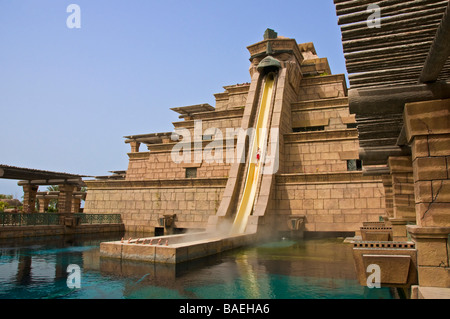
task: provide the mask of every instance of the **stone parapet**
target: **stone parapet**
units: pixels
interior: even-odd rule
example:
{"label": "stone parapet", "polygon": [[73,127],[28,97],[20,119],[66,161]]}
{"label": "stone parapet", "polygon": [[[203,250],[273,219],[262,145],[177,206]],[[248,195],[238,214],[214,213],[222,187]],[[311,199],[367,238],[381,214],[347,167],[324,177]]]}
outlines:
{"label": "stone parapet", "polygon": [[392,227],[380,226],[375,226],[372,225],[368,226],[364,226],[360,228],[361,236],[363,241],[391,241],[393,238]]}
{"label": "stone parapet", "polygon": [[380,283],[382,287],[395,287],[406,288],[417,283],[417,250],[413,242],[394,242],[390,241],[386,242],[380,241],[375,242],[371,241],[357,241],[353,243],[353,252],[358,280],[362,286],[368,286],[368,281],[372,283],[369,277],[373,270],[369,267],[375,265],[379,267]]}
{"label": "stone parapet", "polygon": [[407,225],[414,225],[415,223],[415,219],[416,218],[413,217],[409,218],[390,218],[389,220],[389,224],[390,224],[392,228],[393,240],[398,241],[407,241],[410,239],[409,238],[407,230]]}

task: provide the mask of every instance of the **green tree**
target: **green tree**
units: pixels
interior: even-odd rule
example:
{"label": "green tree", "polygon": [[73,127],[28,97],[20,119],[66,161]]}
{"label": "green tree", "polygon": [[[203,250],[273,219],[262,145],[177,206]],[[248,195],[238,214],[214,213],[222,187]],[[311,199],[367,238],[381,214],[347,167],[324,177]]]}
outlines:
{"label": "green tree", "polygon": [[[57,206],[58,200],[56,199],[52,199],[49,201],[48,212],[57,212],[58,210]],[[47,187],[47,191],[52,192],[58,192],[60,191],[58,185],[52,185],[54,186],[49,186]],[[81,190],[79,191],[86,193],[87,191],[87,187],[81,187]],[[84,198],[82,201],[84,202]]]}
{"label": "green tree", "polygon": [[[87,187],[85,186],[80,188],[82,189],[80,191],[84,193],[87,193]],[[82,202],[86,201],[84,200],[86,199],[82,199]]]}
{"label": "green tree", "polygon": [[[0,212],[3,212],[6,208],[15,207],[17,206],[15,202],[14,204],[14,197],[15,196],[11,195],[0,194]],[[18,200],[15,201],[19,202]]]}
{"label": "green tree", "polygon": [[[56,199],[51,199],[49,202],[48,208],[48,212],[51,213],[57,212],[58,211],[57,206],[58,200]],[[49,186],[47,187],[47,191],[52,192],[59,192],[59,186],[57,185],[52,185],[54,186]]]}

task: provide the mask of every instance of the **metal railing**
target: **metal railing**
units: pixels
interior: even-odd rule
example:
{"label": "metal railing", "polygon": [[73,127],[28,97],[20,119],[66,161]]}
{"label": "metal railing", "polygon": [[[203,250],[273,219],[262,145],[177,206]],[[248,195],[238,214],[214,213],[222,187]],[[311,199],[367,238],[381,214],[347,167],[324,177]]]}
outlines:
{"label": "metal railing", "polygon": [[7,226],[31,226],[54,225],[59,225],[63,224],[64,218],[68,217],[78,219],[77,224],[118,224],[122,223],[120,214],[83,214],[85,213],[76,214],[43,213],[8,213],[0,212],[0,226],[4,227]]}
{"label": "metal railing", "polygon": [[122,223],[120,214],[87,214],[81,213],[79,214],[74,214],[72,215],[76,218],[80,218],[80,224],[118,224]]}
{"label": "metal railing", "polygon": [[35,214],[13,213],[0,213],[0,226],[25,226],[48,225],[59,225],[59,214],[50,213],[40,214]]}

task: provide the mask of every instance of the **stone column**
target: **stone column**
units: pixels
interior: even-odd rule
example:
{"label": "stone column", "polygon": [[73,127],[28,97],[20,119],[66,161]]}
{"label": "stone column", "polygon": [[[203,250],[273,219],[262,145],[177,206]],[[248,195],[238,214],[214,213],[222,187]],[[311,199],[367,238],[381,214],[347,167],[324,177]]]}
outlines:
{"label": "stone column", "polygon": [[405,104],[404,117],[407,139],[411,146],[412,152],[416,215],[417,226],[408,226],[408,231],[415,242],[418,253],[419,286],[436,287],[450,287],[449,255],[448,251],[450,228],[450,99]]}
{"label": "stone column", "polygon": [[79,213],[80,211],[81,202],[81,198],[74,196],[72,200],[71,211],[71,213]]}
{"label": "stone column", "polygon": [[50,199],[45,197],[45,194],[43,197],[42,195],[38,197],[39,205],[39,213],[46,213],[44,212],[48,211],[48,207],[49,205]]}
{"label": "stone column", "polygon": [[58,199],[58,212],[61,213],[70,213],[72,210],[72,206],[73,192],[75,191],[76,187],[72,185],[62,184],[64,185],[59,185],[59,191],[60,191]]}
{"label": "stone column", "polygon": [[135,141],[131,141],[130,143],[131,149],[131,153],[138,153],[140,148],[140,144],[142,143]]}
{"label": "stone column", "polygon": [[72,202],[72,206],[70,212],[73,213],[79,213],[80,211],[81,204],[81,200],[83,197],[84,196],[79,194],[82,188],[78,187],[74,190],[79,193],[75,194],[73,194]]}
{"label": "stone column", "polygon": [[38,189],[39,186],[33,185],[27,184],[29,185],[23,185],[24,196],[23,207],[23,211],[26,213],[35,213],[36,211],[35,207],[36,205],[36,197]]}
{"label": "stone column", "polygon": [[389,157],[388,162],[391,174],[392,182],[393,218],[389,219],[392,228],[394,241],[404,241],[408,240],[408,236],[406,228],[406,224],[415,224],[415,212],[414,193],[413,174],[411,156],[400,156],[398,157]]}
{"label": "stone column", "polygon": [[385,193],[385,200],[386,214],[384,218],[385,220],[389,220],[394,217],[393,202],[392,178],[391,175],[382,175],[382,180]]}

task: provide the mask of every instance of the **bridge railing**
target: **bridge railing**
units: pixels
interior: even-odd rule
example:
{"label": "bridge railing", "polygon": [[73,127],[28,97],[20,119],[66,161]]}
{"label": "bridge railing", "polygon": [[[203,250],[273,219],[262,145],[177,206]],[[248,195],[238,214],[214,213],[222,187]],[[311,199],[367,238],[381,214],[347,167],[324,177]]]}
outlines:
{"label": "bridge railing", "polygon": [[80,224],[118,224],[122,223],[121,216],[120,214],[87,214],[81,213],[79,214],[74,214],[72,215],[76,218],[80,218]]}
{"label": "bridge railing", "polygon": [[77,214],[71,214],[67,213],[63,214],[57,213],[8,213],[0,212],[0,227],[11,226],[32,226],[55,225],[59,225],[64,224],[64,218],[70,217],[77,220],[77,225],[84,224],[118,224],[122,223],[120,214],[83,214],[85,213]]}

